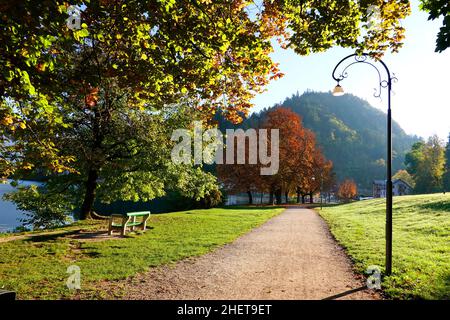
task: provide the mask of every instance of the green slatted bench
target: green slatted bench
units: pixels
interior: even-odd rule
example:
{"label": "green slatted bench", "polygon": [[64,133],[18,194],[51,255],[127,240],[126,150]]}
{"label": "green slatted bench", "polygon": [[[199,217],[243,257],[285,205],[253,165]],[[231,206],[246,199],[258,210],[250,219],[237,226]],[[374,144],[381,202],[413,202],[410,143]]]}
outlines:
{"label": "green slatted bench", "polygon": [[118,214],[112,214],[110,217],[108,235],[112,235],[113,231],[118,230],[120,231],[122,236],[125,235],[127,228],[130,228],[132,232],[136,227],[140,227],[142,231],[145,231],[147,222],[151,215],[150,211],[141,211],[139,212],[129,212],[124,215]]}

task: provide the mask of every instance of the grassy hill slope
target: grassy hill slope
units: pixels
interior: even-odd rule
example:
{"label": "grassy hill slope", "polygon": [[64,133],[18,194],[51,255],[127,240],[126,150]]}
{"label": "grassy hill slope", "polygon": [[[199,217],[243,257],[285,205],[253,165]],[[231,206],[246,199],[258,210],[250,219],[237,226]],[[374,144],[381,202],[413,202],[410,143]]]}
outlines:
{"label": "grassy hill slope", "polygon": [[[394,198],[393,222],[393,275],[384,279],[382,285],[384,290],[389,297],[396,298],[450,299],[450,194],[433,194],[427,195],[402,196]],[[375,199],[324,208],[320,213],[328,223],[334,236],[345,248],[354,261],[358,271],[363,272],[371,265],[384,266],[385,248],[385,199]]]}

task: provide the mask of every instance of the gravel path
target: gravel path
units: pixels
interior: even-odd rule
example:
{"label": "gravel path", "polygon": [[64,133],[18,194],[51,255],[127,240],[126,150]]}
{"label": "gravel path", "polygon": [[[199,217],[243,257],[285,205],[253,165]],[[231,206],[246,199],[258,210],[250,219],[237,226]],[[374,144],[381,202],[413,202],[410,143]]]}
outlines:
{"label": "gravel path", "polygon": [[241,237],[232,243],[203,256],[184,260],[173,265],[155,268],[147,272],[123,281],[102,283],[101,287],[112,293],[117,290],[125,290],[125,299],[323,299],[353,290],[357,292],[344,295],[339,299],[381,299],[378,294],[369,290],[355,290],[364,286],[364,279],[355,275],[352,270],[350,261],[342,249],[336,244],[328,230],[327,226],[317,213],[309,209],[289,208],[260,227]]}

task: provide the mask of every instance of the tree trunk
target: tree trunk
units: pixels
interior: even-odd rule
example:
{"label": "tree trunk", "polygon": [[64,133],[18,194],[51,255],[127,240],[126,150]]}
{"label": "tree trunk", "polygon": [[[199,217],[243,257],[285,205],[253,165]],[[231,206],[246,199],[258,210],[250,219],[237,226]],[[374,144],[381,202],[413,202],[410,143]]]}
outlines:
{"label": "tree trunk", "polygon": [[276,198],[276,201],[278,205],[282,203],[282,191],[283,190],[279,189],[275,191],[277,192],[275,194]]}
{"label": "tree trunk", "polygon": [[288,197],[288,193],[286,190],[285,195],[285,199],[287,205],[288,203],[288,199],[289,201]]}
{"label": "tree trunk", "polygon": [[93,169],[90,169],[88,174],[88,178],[86,182],[86,188],[85,195],[83,203],[81,207],[80,218],[80,220],[84,220],[89,217],[93,209],[93,207],[95,199],[95,193],[97,185],[98,174],[97,170]]}
{"label": "tree trunk", "polygon": [[301,195],[302,200],[302,204],[305,204],[305,199],[306,195],[304,194]]}
{"label": "tree trunk", "polygon": [[295,201],[299,204],[301,201],[301,190],[298,186],[296,189],[297,200]]}
{"label": "tree trunk", "polygon": [[311,205],[313,202],[313,194],[311,191],[309,194],[310,200]]}
{"label": "tree trunk", "polygon": [[252,205],[253,204],[253,200],[252,193],[251,191],[247,191],[248,196],[249,200],[249,204]]}
{"label": "tree trunk", "polygon": [[[95,201],[95,195],[97,186],[98,174],[98,167],[91,163],[88,174],[87,180],[85,185],[86,189],[84,199],[81,207],[80,218],[82,221],[90,217],[93,210],[93,206]],[[100,122],[102,115],[96,107],[94,113],[95,117],[94,117],[92,125],[92,131],[94,139],[93,144],[92,152],[98,152],[98,150],[102,150],[102,145],[103,137],[101,131]]]}
{"label": "tree trunk", "polygon": [[269,204],[273,205],[274,203],[274,194],[273,190],[270,191],[269,200]]}

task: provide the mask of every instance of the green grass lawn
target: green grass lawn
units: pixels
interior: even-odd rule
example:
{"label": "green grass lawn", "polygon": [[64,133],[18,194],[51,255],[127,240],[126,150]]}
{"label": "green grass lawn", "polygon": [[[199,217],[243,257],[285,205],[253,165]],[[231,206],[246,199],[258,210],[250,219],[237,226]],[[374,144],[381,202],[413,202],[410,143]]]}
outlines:
{"label": "green grass lawn", "polygon": [[[81,242],[77,240],[65,238],[62,234],[49,234],[32,238],[0,243],[0,288],[16,291],[19,299],[42,299],[71,298],[74,293],[66,288],[67,267],[74,264],[81,268],[81,295],[101,297],[101,292],[97,292],[95,285],[97,281],[122,279],[144,271],[150,267],[173,262],[188,257],[204,254],[221,245],[232,242],[236,238],[281,212],[283,208],[249,208],[236,207],[223,209],[196,210],[166,214],[152,215],[149,221],[149,230],[143,234],[132,235],[122,239],[97,242]],[[105,222],[87,222],[85,226],[87,230],[106,229]],[[84,228],[84,223],[79,223],[75,226],[63,229],[69,233],[71,229]]]}
{"label": "green grass lawn", "polygon": [[[393,275],[385,278],[382,285],[386,294],[392,298],[408,299],[412,298],[433,299],[450,299],[450,194],[434,194],[430,195],[422,195],[394,197],[393,224]],[[327,221],[334,236],[345,248],[354,261],[356,268],[363,273],[369,265],[375,265],[384,266],[385,244],[385,199],[375,199],[356,202],[348,204],[325,208],[319,213]]]}

